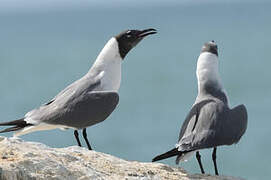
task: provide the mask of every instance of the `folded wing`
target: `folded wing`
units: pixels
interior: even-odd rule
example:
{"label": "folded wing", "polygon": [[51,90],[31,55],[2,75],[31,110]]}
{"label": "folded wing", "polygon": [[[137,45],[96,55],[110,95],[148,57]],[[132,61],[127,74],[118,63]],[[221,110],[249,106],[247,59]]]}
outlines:
{"label": "folded wing", "polygon": [[209,148],[218,146],[223,145],[230,145],[238,142],[245,131],[247,126],[247,112],[245,106],[241,105],[231,110],[221,101],[214,100],[204,104],[203,106],[197,106],[200,107],[196,112],[195,115],[190,118],[189,123],[187,123],[186,129],[182,131],[179,141],[177,145],[179,151],[191,151],[205,148]]}

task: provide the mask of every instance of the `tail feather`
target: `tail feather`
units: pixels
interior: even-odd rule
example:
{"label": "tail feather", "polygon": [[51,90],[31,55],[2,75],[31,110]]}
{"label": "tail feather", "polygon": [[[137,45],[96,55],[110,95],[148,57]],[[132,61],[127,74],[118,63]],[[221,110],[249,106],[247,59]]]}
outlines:
{"label": "tail feather", "polygon": [[177,150],[179,149],[175,148],[163,154],[159,155],[152,159],[152,162],[158,161],[164,159],[179,155],[180,155],[183,153]]}
{"label": "tail feather", "polygon": [[12,121],[1,123],[0,122],[0,126],[12,126],[14,127],[7,128],[3,130],[0,131],[0,133],[8,132],[12,131],[16,131],[22,129],[27,126],[31,126],[33,124],[30,124],[25,121],[24,122],[24,118],[21,119]]}

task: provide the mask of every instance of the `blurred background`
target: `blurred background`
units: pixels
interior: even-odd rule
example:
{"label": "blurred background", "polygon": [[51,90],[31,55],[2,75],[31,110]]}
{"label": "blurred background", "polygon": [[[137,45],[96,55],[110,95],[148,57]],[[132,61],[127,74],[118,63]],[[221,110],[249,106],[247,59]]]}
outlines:
{"label": "blurred background", "polygon": [[[129,1],[119,0],[115,1],[95,0],[91,1],[79,0],[75,1],[59,0],[0,0],[0,102],[1,122],[22,118],[26,112],[47,102],[65,87],[85,74],[88,70],[107,41],[113,36],[126,29],[133,29],[156,28],[159,33],[145,39],[127,55],[122,67],[122,82],[120,90],[120,102],[117,108],[107,120],[86,130],[94,150],[114,155],[129,160],[150,162],[153,157],[170,149],[176,144],[180,128],[197,95],[196,64],[203,43],[210,40],[215,40],[219,47],[219,65],[222,81],[230,99],[231,107],[242,103],[247,106],[249,118],[248,128],[246,133],[237,145],[218,147],[217,157],[218,166],[220,174],[253,179],[266,179],[271,176],[270,167],[271,135],[270,102],[271,82],[270,36],[271,28],[271,2],[265,1],[229,1],[225,0],[209,1],[204,0],[168,1]],[[58,130],[37,132],[21,137],[27,141],[37,141],[53,147],[65,147],[77,144],[71,130],[64,131]],[[207,173],[215,174],[211,158],[211,150],[202,150],[202,157],[203,164]],[[179,164],[191,173],[200,173],[196,158],[192,156],[191,161]],[[175,166],[175,159],[171,158],[160,162]],[[12,132],[0,135],[12,136]]]}

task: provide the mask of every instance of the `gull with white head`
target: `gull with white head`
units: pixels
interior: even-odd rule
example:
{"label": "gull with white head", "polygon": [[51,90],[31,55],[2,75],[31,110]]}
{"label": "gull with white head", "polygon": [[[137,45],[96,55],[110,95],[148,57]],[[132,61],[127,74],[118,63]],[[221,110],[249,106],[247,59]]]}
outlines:
{"label": "gull with white head", "polygon": [[204,44],[197,62],[197,71],[196,71],[198,83],[198,94],[196,100],[182,125],[179,136],[178,142],[175,147],[171,150],[154,158],[153,161],[157,161],[171,157],[177,156],[176,161],[177,165],[181,161],[185,161],[195,152],[202,173],[205,174],[201,161],[201,157],[199,151],[202,149],[213,148],[213,152],[212,157],[215,169],[215,174],[218,175],[218,171],[216,161],[216,151],[218,146],[225,145],[231,145],[238,142],[247,129],[247,111],[245,105],[240,105],[231,109],[228,104],[228,98],[223,88],[218,71],[218,55],[217,46],[213,40]]}

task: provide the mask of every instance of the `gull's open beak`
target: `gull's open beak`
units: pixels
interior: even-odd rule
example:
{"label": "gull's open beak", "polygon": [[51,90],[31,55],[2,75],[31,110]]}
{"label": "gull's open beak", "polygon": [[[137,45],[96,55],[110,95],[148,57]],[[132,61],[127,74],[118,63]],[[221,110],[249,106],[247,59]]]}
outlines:
{"label": "gull's open beak", "polygon": [[139,38],[143,38],[149,35],[157,33],[157,30],[152,28],[148,29],[146,29],[139,32],[138,36]]}
{"label": "gull's open beak", "polygon": [[134,30],[137,31],[136,34],[136,36],[134,40],[133,41],[132,43],[131,41],[131,47],[135,47],[142,39],[143,41],[143,38],[149,35],[157,33],[157,30],[152,28],[148,29],[146,29],[141,31],[139,30]]}

